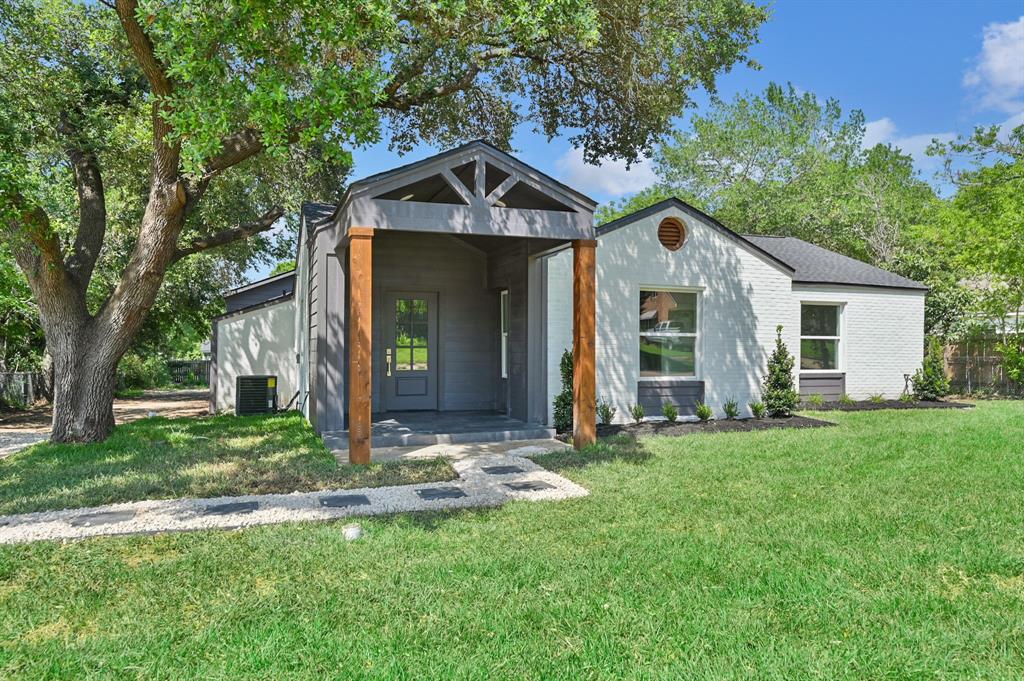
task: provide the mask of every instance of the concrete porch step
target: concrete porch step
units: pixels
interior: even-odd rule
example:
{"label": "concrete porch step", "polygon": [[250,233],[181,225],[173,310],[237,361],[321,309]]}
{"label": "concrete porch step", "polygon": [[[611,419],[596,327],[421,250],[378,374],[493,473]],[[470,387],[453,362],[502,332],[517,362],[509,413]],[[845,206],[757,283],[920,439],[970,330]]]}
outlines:
{"label": "concrete porch step", "polygon": [[[519,428],[443,433],[415,432],[376,434],[372,435],[372,448],[414,446],[427,446],[439,444],[461,444],[526,440],[537,440],[554,438],[555,429],[539,425],[526,424]],[[332,451],[346,451],[348,447],[348,431],[335,431],[324,433],[322,437],[327,448]]]}

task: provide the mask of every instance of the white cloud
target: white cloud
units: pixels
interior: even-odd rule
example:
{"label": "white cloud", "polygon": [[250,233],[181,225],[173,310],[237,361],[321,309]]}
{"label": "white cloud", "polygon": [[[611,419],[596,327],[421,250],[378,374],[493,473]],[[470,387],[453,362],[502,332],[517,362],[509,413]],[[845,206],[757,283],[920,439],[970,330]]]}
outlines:
{"label": "white cloud", "polygon": [[913,157],[918,168],[922,170],[933,169],[939,166],[940,160],[927,156],[925,152],[934,138],[944,142],[954,139],[955,134],[951,132],[925,133],[912,135],[901,135],[897,126],[893,120],[887,117],[865,123],[865,133],[862,144],[865,149],[871,148],[878,144],[888,144],[899,149]]}
{"label": "white cloud", "polygon": [[614,198],[639,191],[655,183],[657,178],[649,159],[644,159],[627,169],[625,161],[606,161],[599,166],[585,163],[581,149],[573,148],[556,160],[555,164],[560,176],[560,180],[584,193],[599,194]]}
{"label": "white cloud", "polygon": [[982,107],[996,109],[1012,113],[1024,111],[1024,15],[1017,20],[1005,23],[991,23],[984,28],[982,49],[975,61],[975,66],[964,75],[963,84],[975,92]]}
{"label": "white cloud", "polygon": [[895,123],[889,117],[885,117],[875,121],[866,122],[865,127],[865,133],[862,144],[864,148],[872,148],[880,143],[886,143],[895,135],[896,129]]}

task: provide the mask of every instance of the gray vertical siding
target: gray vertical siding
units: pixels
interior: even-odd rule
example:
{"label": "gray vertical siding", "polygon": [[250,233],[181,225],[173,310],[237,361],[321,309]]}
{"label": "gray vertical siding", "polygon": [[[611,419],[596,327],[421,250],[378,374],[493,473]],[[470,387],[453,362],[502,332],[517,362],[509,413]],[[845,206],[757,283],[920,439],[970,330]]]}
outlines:
{"label": "gray vertical siding", "polygon": [[487,262],[487,286],[493,290],[507,289],[509,293],[509,316],[507,406],[508,413],[511,417],[524,420],[528,419],[528,393],[527,389],[528,369],[527,337],[528,303],[528,244],[524,239],[519,241],[489,256]]}

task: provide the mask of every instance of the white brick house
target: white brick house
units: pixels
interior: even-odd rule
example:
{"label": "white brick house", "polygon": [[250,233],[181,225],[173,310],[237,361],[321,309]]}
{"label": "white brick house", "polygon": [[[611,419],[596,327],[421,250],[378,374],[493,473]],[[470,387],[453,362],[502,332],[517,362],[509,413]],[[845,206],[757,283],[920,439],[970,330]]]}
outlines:
{"label": "white brick house", "polygon": [[[783,339],[796,359],[801,396],[820,394],[826,399],[837,399],[843,392],[858,400],[878,393],[897,398],[905,388],[905,377],[921,366],[925,286],[793,238],[741,236],[681,201],[671,199],[597,228],[597,394],[617,409],[616,421],[628,421],[630,405],[640,402],[648,415],[658,416],[665,401],[674,402],[682,415],[692,414],[698,401],[706,402],[720,417],[725,400],[737,399],[743,413],[749,414],[748,403],[760,399],[760,383],[774,344],[777,325],[783,325]],[[558,358],[571,341],[572,290],[570,285],[571,253],[563,252],[551,257],[547,267],[548,405],[559,390]],[[659,226],[677,221],[685,235],[681,245],[672,251],[659,240]],[[667,295],[678,312],[660,310],[645,314],[642,301]],[[671,358],[668,348],[675,348],[677,361]]]}
{"label": "white brick house", "polygon": [[595,228],[595,201],[480,140],[350,184],[339,205],[310,203],[303,205],[294,271],[234,290],[226,296],[227,313],[213,322],[212,409],[222,411],[293,406],[301,410],[333,449],[356,446],[361,463],[369,459],[369,447],[544,437],[553,434],[551,404],[560,389],[559,359],[575,338],[580,418],[574,419],[578,446],[595,438],[593,406],[599,397],[612,403],[623,421],[637,402],[653,417],[670,401],[687,417],[703,401],[721,415],[724,401],[735,398],[744,413],[761,396],[760,384],[779,324],[798,361],[800,392],[831,397],[897,396],[922,359],[924,286],[794,238],[743,237],[685,203],[674,198]]}

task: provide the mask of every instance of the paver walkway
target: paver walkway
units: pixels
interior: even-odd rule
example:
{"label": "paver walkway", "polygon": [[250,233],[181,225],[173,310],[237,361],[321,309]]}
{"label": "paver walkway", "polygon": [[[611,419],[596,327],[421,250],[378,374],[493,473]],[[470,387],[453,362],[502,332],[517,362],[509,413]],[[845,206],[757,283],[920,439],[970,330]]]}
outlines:
{"label": "paver walkway", "polygon": [[255,495],[199,499],[151,500],[69,510],[41,512],[0,517],[0,543],[22,543],[50,539],[76,539],[98,536],[241,527],[299,521],[330,520],[348,517],[402,512],[499,506],[512,499],[550,501],[585,496],[589,493],[582,487],[541,467],[526,457],[541,448],[522,447],[497,454],[489,454],[452,461],[460,479],[452,482],[283,494]]}

